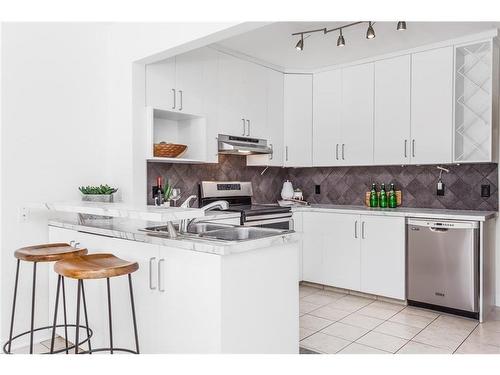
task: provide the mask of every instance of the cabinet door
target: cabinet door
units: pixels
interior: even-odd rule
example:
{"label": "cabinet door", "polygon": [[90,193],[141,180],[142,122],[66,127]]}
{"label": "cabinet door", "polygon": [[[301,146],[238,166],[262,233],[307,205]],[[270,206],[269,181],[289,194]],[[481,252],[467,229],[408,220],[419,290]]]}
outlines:
{"label": "cabinet door", "polygon": [[350,165],[369,165],[373,164],[373,134],[374,66],[373,62],[342,69],[342,132],[341,157],[343,164]]}
{"label": "cabinet door", "polygon": [[266,138],[267,132],[267,118],[266,114],[267,110],[267,69],[259,65],[249,62],[244,62],[244,81],[243,102],[244,106],[243,110],[243,114],[247,125],[246,136],[258,138]]}
{"label": "cabinet door", "polygon": [[374,163],[378,165],[389,164],[408,164],[410,160],[410,82],[411,78],[410,55],[405,55],[394,58],[382,60],[375,62],[375,87],[374,116]]}
{"label": "cabinet door", "polygon": [[267,79],[267,123],[266,132],[263,137],[267,140],[269,145],[273,150],[273,155],[256,155],[247,157],[247,165],[258,165],[283,166],[283,139],[284,135],[283,122],[283,113],[284,109],[283,105],[284,95],[284,74],[270,69],[266,69]]}
{"label": "cabinet door", "polygon": [[176,56],[176,78],[177,100],[177,110],[190,114],[203,115],[204,103],[204,99],[208,96],[213,96],[216,90],[215,82],[212,83],[212,77],[216,71],[217,63],[215,52],[207,48],[202,48],[183,54]]}
{"label": "cabinet door", "polygon": [[331,71],[315,74],[313,80],[313,166],[333,166],[341,163],[340,159],[341,133],[341,117],[342,71],[340,69]]}
{"label": "cabinet door", "polygon": [[302,219],[302,229],[303,233],[302,242],[302,280],[322,284],[324,283],[323,270],[323,251],[325,231],[322,225],[323,219],[328,214],[309,212],[304,212]]}
{"label": "cabinet door", "polygon": [[150,106],[167,110],[175,110],[177,102],[176,93],[175,68],[175,57],[159,63],[150,64],[146,65],[146,102],[148,106]]}
{"label": "cabinet door", "polygon": [[450,163],[452,159],[452,120],[453,114],[452,110],[453,94],[453,47],[446,47],[418,53],[412,55],[411,124],[412,148],[411,152],[412,164],[439,163]]}
{"label": "cabinet door", "polygon": [[244,77],[245,66],[243,61],[223,53],[219,53],[218,64],[217,106],[217,120],[219,133],[240,136],[246,135],[246,124],[244,116],[244,102],[243,104],[245,90]]}
{"label": "cabinet door", "polygon": [[361,291],[367,293],[404,300],[405,298],[405,220],[401,217],[367,216],[361,215]]}
{"label": "cabinet door", "polygon": [[[132,281],[140,352],[146,354],[156,353],[157,342],[168,334],[160,323],[162,315],[158,290],[158,281],[157,274],[159,254],[159,246],[150,244],[118,239],[111,239],[110,246],[114,255],[128,261],[136,261],[139,265],[139,269],[132,274]],[[110,279],[112,302],[113,335],[114,345],[121,347],[135,349],[135,344],[128,279],[127,275]],[[106,300],[102,300],[101,304],[107,307]],[[106,314],[101,318],[107,323]],[[104,285],[106,280],[101,280],[101,281]]]}
{"label": "cabinet door", "polygon": [[360,251],[359,228],[360,220],[359,215],[341,214],[327,213],[324,218],[322,225],[325,231],[322,247],[324,261],[323,266],[324,284],[340,288],[356,290],[360,290]]}
{"label": "cabinet door", "polygon": [[284,165],[288,167],[306,167],[312,165],[312,75],[306,74],[285,74],[284,81],[284,121],[285,155]]}

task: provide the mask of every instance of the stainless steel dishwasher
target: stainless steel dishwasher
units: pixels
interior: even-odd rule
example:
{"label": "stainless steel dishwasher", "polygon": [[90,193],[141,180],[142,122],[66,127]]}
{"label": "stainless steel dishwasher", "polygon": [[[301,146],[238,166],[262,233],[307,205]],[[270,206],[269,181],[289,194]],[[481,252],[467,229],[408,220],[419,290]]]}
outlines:
{"label": "stainless steel dishwasher", "polygon": [[407,298],[410,305],[426,307],[471,317],[478,318],[479,261],[479,227],[478,222],[445,220],[415,219],[410,218],[407,222]]}

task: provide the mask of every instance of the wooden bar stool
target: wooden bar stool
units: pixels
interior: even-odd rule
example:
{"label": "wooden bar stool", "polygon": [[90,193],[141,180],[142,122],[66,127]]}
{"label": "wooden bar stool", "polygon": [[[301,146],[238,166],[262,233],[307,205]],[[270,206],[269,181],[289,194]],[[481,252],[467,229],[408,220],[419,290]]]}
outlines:
{"label": "wooden bar stool", "polygon": [[[77,256],[56,262],[54,266],[54,271],[61,276],[78,280],[77,295],[75,347],[75,354],[78,353],[79,337],[80,304],[81,294],[83,291],[83,281],[91,279],[106,279],[110,343],[110,348],[103,348],[93,349],[89,346],[89,351],[80,352],[81,354],[108,351],[112,354],[117,351],[139,354],[139,345],[136,320],[134,299],[131,274],[139,269],[138,262],[130,262],[119,258],[111,254],[104,253]],[[129,289],[132,313],[136,351],[124,348],[115,348],[113,345],[113,337],[110,278],[128,275]],[[56,320],[57,308],[54,313],[54,323]]]}
{"label": "wooden bar stool", "polygon": [[[33,354],[33,338],[34,332],[49,329],[55,329],[55,327],[64,327],[66,335],[66,352],[72,347],[68,347],[67,334],[66,306],[65,297],[64,280],[62,280],[63,291],[64,325],[54,325],[36,328],[34,326],[36,279],[37,264],[40,262],[53,262],[71,258],[77,256],[87,254],[87,249],[83,248],[74,247],[69,244],[63,243],[52,243],[50,244],[44,244],[26,247],[21,248],[15,251],[14,255],[17,261],[14,292],[10,328],[9,339],[3,346],[4,353],[11,354],[11,345],[13,341],[25,335],[30,334],[30,354]],[[32,299],[31,306],[31,323],[30,330],[21,333],[13,337],[13,333],[18,285],[20,264],[21,261],[33,263]],[[91,336],[91,331],[87,325],[88,332]],[[61,282],[59,278],[58,283],[58,289]],[[89,335],[85,341],[91,340]],[[56,299],[56,306],[58,302]]]}

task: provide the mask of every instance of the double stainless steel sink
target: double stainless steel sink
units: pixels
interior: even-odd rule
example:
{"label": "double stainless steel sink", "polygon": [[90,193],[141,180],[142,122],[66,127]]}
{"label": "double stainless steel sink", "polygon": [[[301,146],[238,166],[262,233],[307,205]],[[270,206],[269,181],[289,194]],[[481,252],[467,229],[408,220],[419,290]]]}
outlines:
{"label": "double stainless steel sink", "polygon": [[[180,234],[179,236],[203,238],[209,240],[231,241],[231,242],[252,240],[274,236],[281,235],[290,231],[276,229],[238,226],[226,224],[220,224],[208,222],[196,222],[189,225],[187,229],[187,233]],[[168,236],[168,230],[167,226],[157,226],[153,227],[148,227],[140,230],[151,234],[162,235]],[[179,228],[176,225],[176,230]]]}

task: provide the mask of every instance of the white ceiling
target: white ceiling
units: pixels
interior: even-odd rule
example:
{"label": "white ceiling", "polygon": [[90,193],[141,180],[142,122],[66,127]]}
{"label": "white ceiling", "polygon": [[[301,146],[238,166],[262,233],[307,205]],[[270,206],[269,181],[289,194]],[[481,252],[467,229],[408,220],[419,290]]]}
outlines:
{"label": "white ceiling", "polygon": [[396,31],[396,22],[376,22],[374,26],[376,38],[368,41],[365,36],[368,24],[358,24],[342,31],[347,45],[341,48],[336,46],[338,32],[332,32],[326,35],[322,33],[315,33],[305,39],[303,51],[298,51],[294,48],[299,38],[291,33],[326,27],[331,29],[354,21],[339,22],[277,22],[217,43],[222,47],[247,55],[287,70],[312,70],[327,66],[345,63],[356,60],[420,46],[500,27],[500,22],[407,22],[407,31]]}

